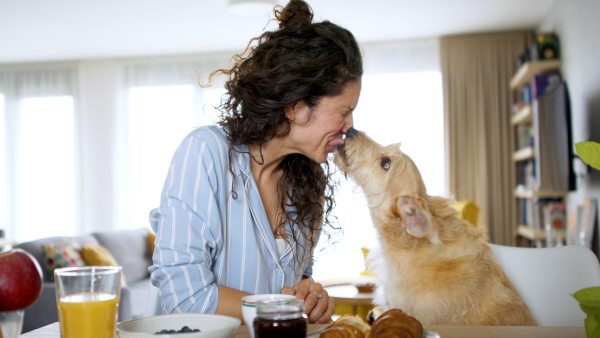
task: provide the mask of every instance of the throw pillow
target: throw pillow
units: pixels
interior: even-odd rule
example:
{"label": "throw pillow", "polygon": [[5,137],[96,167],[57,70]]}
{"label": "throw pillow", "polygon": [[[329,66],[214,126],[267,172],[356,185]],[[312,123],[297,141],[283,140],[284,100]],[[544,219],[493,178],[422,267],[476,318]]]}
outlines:
{"label": "throw pillow", "polygon": [[81,250],[78,244],[72,240],[68,240],[66,241],[59,241],[52,244],[44,245],[42,247],[42,253],[44,265],[48,272],[52,280],[54,280],[54,270],[58,268],[69,267],[86,266],[80,252]]}
{"label": "throw pillow", "polygon": [[152,255],[155,248],[156,233],[155,235],[153,232],[149,232],[147,238],[148,244],[150,251],[151,255]]}
{"label": "throw pillow", "polygon": [[[104,246],[88,244],[83,246],[81,253],[86,265],[91,266],[120,266],[116,260],[113,256]],[[124,287],[126,286],[126,281],[123,270],[121,272],[121,286]]]}

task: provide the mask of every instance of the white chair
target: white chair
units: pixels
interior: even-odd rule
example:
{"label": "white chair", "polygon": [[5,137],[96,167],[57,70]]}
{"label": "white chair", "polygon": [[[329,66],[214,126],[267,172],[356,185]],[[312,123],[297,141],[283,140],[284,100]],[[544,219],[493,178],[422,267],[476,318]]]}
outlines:
{"label": "white chair", "polygon": [[592,251],[582,246],[573,245],[551,248],[527,248],[511,247],[491,244],[496,260],[503,268],[528,306],[539,326],[584,326],[585,313],[580,309],[579,304],[571,295],[577,291],[584,288],[594,286],[600,286],[600,265],[598,259]]}

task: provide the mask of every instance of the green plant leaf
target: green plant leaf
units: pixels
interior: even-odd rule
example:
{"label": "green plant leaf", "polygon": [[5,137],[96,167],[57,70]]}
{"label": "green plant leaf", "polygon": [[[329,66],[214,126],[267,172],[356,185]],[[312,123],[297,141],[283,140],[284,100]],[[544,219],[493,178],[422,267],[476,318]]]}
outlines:
{"label": "green plant leaf", "polygon": [[576,151],[579,157],[588,165],[600,171],[600,144],[592,141],[585,141],[583,142],[579,142],[575,144]]}
{"label": "green plant leaf", "polygon": [[584,320],[584,324],[586,329],[586,337],[600,337],[600,287],[590,287],[579,290],[572,295],[579,303],[581,310],[588,315]]}
{"label": "green plant leaf", "polygon": [[600,309],[600,287],[590,287],[579,290],[572,295],[580,304],[587,307],[596,308]]}
{"label": "green plant leaf", "polygon": [[588,315],[584,320],[584,324],[586,331],[586,337],[599,337],[600,335],[600,318],[597,316]]}

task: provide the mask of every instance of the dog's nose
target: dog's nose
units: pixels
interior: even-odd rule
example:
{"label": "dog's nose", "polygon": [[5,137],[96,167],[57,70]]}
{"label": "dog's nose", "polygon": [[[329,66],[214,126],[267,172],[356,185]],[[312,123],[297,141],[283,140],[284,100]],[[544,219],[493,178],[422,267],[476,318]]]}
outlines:
{"label": "dog's nose", "polygon": [[351,127],[347,130],[346,134],[346,138],[352,139],[356,136],[357,132],[357,130],[352,127]]}

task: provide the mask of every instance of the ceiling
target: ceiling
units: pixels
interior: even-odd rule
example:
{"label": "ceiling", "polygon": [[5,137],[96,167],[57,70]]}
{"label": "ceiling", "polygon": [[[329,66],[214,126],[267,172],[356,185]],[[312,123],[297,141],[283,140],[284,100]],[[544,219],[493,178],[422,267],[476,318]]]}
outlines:
{"label": "ceiling", "polygon": [[[268,20],[274,16],[268,12],[252,16],[241,16],[230,13],[225,0],[0,0],[0,63],[6,63],[170,55],[242,50],[251,38],[261,34],[262,30],[276,27]],[[460,34],[536,28],[552,7],[555,0],[308,0],[314,11],[316,20],[329,20],[352,31],[359,43],[426,38]],[[287,0],[277,0],[283,4]]]}

